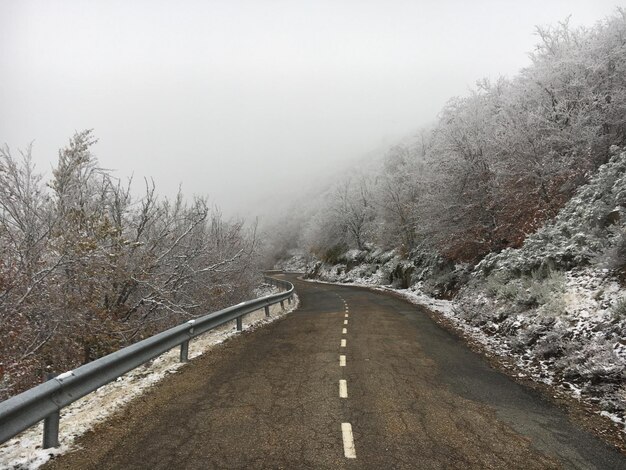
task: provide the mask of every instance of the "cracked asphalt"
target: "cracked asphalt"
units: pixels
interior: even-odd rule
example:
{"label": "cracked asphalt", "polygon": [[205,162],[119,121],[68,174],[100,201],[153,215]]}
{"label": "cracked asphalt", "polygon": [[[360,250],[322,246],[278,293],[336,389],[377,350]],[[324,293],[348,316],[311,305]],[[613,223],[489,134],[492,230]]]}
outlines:
{"label": "cracked asphalt", "polygon": [[[626,456],[571,423],[566,414],[542,398],[537,392],[523,387],[492,368],[482,358],[465,347],[462,342],[433,323],[421,309],[393,296],[352,287],[306,283],[287,276],[296,286],[302,307],[284,318],[255,331],[240,334],[190,363],[79,440],[80,450],[54,459],[46,469],[227,469],[250,468],[295,469],[537,469],[565,468],[598,469],[626,469]],[[352,424],[356,459],[344,457],[341,423]],[[348,398],[339,398],[339,380],[347,380]],[[346,367],[339,366],[339,354],[346,355]],[[349,309],[348,325],[344,325],[346,303]],[[346,347],[340,347],[341,339],[346,339]]]}

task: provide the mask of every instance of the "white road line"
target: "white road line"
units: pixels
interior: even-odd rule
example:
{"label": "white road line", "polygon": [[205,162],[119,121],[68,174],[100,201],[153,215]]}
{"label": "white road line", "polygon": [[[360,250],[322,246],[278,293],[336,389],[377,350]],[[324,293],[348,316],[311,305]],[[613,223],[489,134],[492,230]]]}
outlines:
{"label": "white road line", "polygon": [[344,325],[347,325],[348,324],[348,320],[346,318],[344,321]]}
{"label": "white road line", "polygon": [[347,334],[347,330],[348,329],[344,328],[343,327],[342,334]]}
{"label": "white road line", "polygon": [[349,316],[349,314],[347,313],[345,313],[345,317],[348,318]]}
{"label": "white road line", "polygon": [[344,339],[341,339],[341,347],[346,347],[346,341],[348,340]]}
{"label": "white road line", "polygon": [[348,398],[347,385],[347,384],[346,380],[343,380],[343,379],[339,381],[339,394],[340,398]]}
{"label": "white road line", "polygon": [[356,454],[351,424],[349,423],[342,423],[341,425],[343,441],[344,451],[344,457],[349,458],[356,459]]}
{"label": "white road line", "polygon": [[346,356],[344,355],[340,355],[339,359],[340,361],[340,367],[345,367],[346,365]]}

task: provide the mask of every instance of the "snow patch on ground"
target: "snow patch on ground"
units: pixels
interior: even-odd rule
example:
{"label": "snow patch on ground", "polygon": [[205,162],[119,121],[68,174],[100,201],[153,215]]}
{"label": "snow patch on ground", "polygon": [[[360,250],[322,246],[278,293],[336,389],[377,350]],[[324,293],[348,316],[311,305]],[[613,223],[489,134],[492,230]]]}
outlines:
{"label": "snow patch on ground", "polygon": [[[40,423],[0,446],[0,468],[10,470],[22,470],[38,468],[49,460],[51,456],[61,454],[73,449],[75,440],[98,423],[104,421],[115,412],[167,376],[176,372],[183,364],[179,362],[179,348],[176,348],[133,370],[61,410],[60,429],[59,431],[60,447],[55,449],[42,449],[43,424]],[[192,360],[208,351],[216,345],[237,334],[236,326],[232,322],[213,330],[190,341],[188,358]],[[283,310],[279,304],[271,305],[270,310],[270,317],[266,317],[263,309],[250,313],[243,318],[243,330],[252,330],[272,322],[297,309],[299,304],[299,298],[294,293],[294,301]],[[261,297],[278,291],[275,287],[264,286],[255,291]]]}

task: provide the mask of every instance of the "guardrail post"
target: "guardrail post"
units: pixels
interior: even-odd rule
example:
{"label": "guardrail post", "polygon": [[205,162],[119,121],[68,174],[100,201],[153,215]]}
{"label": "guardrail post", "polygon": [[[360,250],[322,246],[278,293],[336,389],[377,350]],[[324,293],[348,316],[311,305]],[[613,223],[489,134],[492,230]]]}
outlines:
{"label": "guardrail post", "polygon": [[[43,429],[43,448],[46,449],[55,447],[59,447],[59,430],[60,414],[60,410],[57,410],[44,418]],[[55,374],[48,374],[47,380],[55,379]]]}
{"label": "guardrail post", "polygon": [[188,361],[189,340],[188,340],[181,343],[180,348],[180,362],[188,362]]}
{"label": "guardrail post", "polygon": [[280,303],[282,309],[283,309],[285,308],[284,301],[285,300],[281,300]]}
{"label": "guardrail post", "polygon": [[288,300],[288,304],[291,304],[292,302],[292,298],[291,296],[286,300]]}
{"label": "guardrail post", "polygon": [[270,307],[268,306],[266,306],[264,307],[265,311],[265,316],[268,317],[270,316]]}
{"label": "guardrail post", "polygon": [[237,329],[238,331],[242,331],[242,317],[240,316],[241,317],[237,317],[236,320]]}

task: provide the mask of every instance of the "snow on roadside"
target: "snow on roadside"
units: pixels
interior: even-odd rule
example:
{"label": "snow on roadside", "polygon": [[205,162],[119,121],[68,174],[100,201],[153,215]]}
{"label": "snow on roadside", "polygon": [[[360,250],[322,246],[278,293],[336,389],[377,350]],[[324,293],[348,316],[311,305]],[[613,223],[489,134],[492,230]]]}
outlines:
{"label": "snow on roadside", "polygon": [[[76,439],[167,376],[176,372],[183,364],[179,362],[179,347],[174,349],[131,371],[70,405],[62,409],[59,434],[60,447],[55,449],[42,449],[43,423],[38,424],[0,446],[0,468],[10,470],[36,469],[47,462],[51,456],[61,454],[73,449]],[[230,322],[190,341],[189,350],[189,359],[191,360],[203,354],[216,345],[237,334],[236,327]],[[253,330],[281,318],[296,309],[300,303],[296,294],[291,305],[287,304],[285,310],[281,309],[280,304],[270,306],[270,317],[266,317],[263,309],[247,314],[243,320],[243,330]],[[264,296],[277,291],[273,288],[263,288],[256,290],[257,295]]]}

